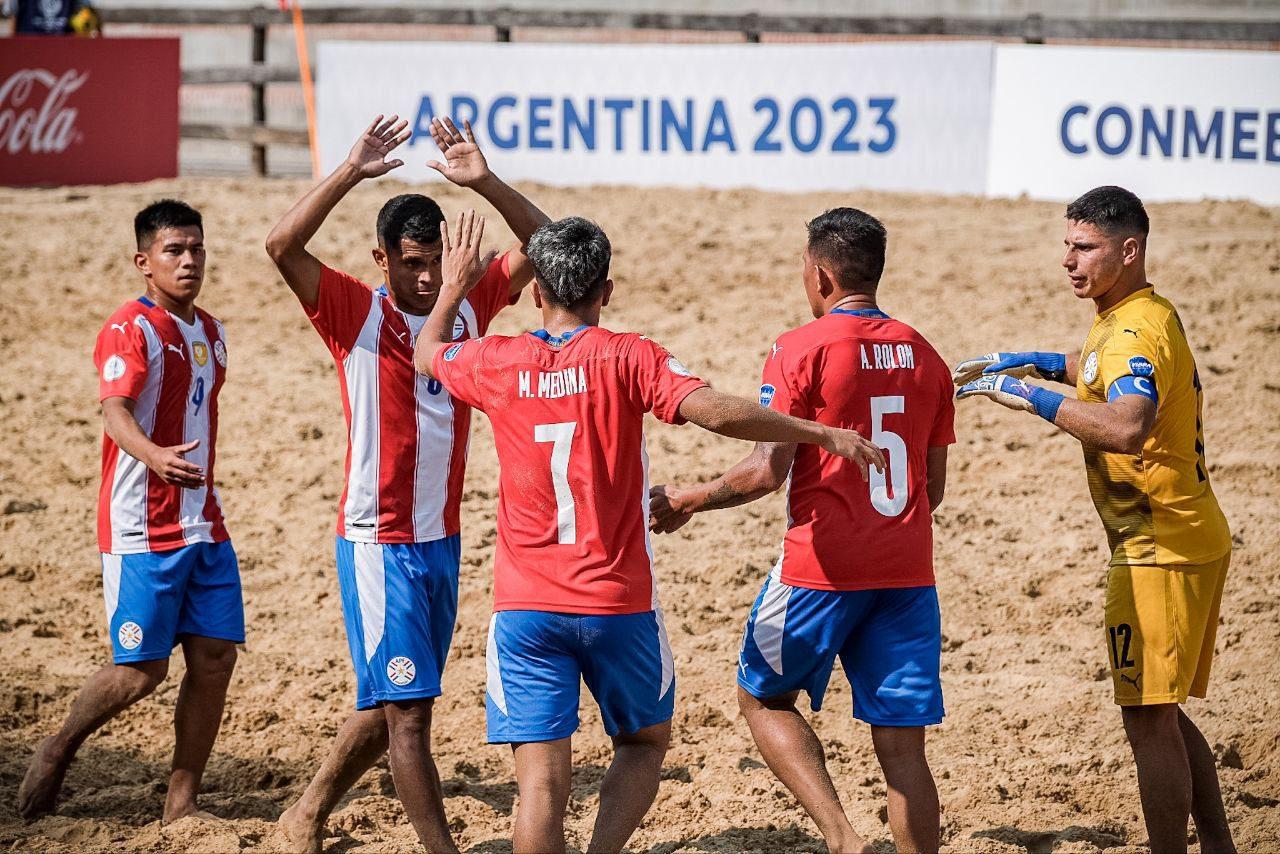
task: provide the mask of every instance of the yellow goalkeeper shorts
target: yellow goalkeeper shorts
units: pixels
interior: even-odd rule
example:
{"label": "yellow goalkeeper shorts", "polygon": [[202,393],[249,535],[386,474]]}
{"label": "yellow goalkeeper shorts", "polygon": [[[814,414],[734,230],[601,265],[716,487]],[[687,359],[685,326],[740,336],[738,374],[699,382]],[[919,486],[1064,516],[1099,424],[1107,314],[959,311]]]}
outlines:
{"label": "yellow goalkeeper shorts", "polygon": [[1106,640],[1116,703],[1123,706],[1184,703],[1189,696],[1204,698],[1212,665],[1220,605],[1231,552],[1215,561],[1197,565],[1169,566],[1139,565],[1110,567],[1105,606]]}

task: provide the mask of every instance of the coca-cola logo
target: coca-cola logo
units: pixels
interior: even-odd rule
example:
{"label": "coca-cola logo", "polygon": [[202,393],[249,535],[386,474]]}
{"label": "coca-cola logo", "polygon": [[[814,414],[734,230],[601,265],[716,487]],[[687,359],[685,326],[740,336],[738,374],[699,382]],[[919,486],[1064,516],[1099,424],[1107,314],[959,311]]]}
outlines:
{"label": "coca-cola logo", "polygon": [[74,107],[66,106],[67,100],[88,80],[89,72],[70,69],[59,76],[46,69],[35,68],[18,70],[0,85],[0,150],[11,155],[26,152],[36,154],[60,154],[81,137],[74,128],[78,112]]}

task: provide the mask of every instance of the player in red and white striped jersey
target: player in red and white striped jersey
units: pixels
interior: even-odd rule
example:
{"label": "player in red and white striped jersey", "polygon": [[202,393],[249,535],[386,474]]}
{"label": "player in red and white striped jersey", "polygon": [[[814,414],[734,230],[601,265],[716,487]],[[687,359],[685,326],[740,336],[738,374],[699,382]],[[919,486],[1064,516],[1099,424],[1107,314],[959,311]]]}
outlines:
{"label": "player in red and white striped jersey", "polygon": [[[413,346],[439,293],[442,211],[430,198],[412,193],[394,197],[380,211],[373,257],[385,280],[377,290],[320,262],[306,245],[338,202],[362,180],[382,176],[402,163],[387,156],[408,138],[405,121],[378,116],[356,143],[346,161],[291,209],[268,237],[267,249],[335,360],[349,433],[345,482],[339,510],[336,553],[344,616],[357,682],[357,711],[344,726],[333,751],[301,798],[279,820],[286,835],[301,847],[319,851],[325,820],[337,801],[389,746],[396,789],[422,842],[431,850],[453,850],[437,775],[428,748],[431,712],[452,636],[456,612],[459,563],[459,511],[470,424],[470,407],[413,370]],[[488,259],[482,280],[451,319],[451,335],[458,341],[483,336],[495,314],[516,301],[532,272],[521,248],[546,216],[491,172],[467,125],[465,137],[449,120],[436,119],[431,132],[445,159],[432,165],[453,183],[475,190],[501,214],[519,241],[500,257]]]}
{"label": "player in red and white striped jersey", "polygon": [[471,283],[484,279],[480,248],[484,221],[470,212],[461,217],[453,240],[445,229],[444,286],[416,346],[415,366],[490,417],[501,469],[493,615],[487,649],[487,730],[489,742],[512,744],[521,803],[512,839],[515,852],[564,851],[563,823],[571,779],[571,738],[578,725],[579,683],[586,681],[617,750],[601,785],[601,802],[588,851],[621,851],[653,801],[669,737],[675,690],[674,666],[659,607],[647,527],[649,495],[643,421],[646,411],[671,424],[690,422],[722,435],[745,439],[813,443],[866,469],[869,460],[883,466],[881,453],[856,433],[797,419],[712,390],[658,344],[636,333],[615,333],[597,325],[612,292],[610,242],[597,225],[575,216],[541,227],[529,241],[529,256],[536,269],[535,300],[542,310],[544,328],[529,334],[453,342],[450,324]]}
{"label": "player in red and white striped jersey", "polygon": [[98,337],[94,357],[99,374],[104,430],[98,530],[107,616],[115,662],[92,676],[79,694],[60,732],[41,743],[19,791],[19,810],[27,819],[52,810],[65,772],[81,742],[125,708],[149,694],[165,677],[172,648],[181,642],[187,667],[176,710],[177,745],[163,816],[167,822],[195,813],[201,775],[218,731],[227,688],[236,657],[235,644],[244,641],[244,620],[238,564],[225,527],[214,480],[218,395],[226,376],[227,352],[222,324],[194,304],[203,283],[205,257],[201,214],[182,202],[166,200],[149,205],[135,217],[136,265],[146,280],[146,294],[123,305],[108,318]]}

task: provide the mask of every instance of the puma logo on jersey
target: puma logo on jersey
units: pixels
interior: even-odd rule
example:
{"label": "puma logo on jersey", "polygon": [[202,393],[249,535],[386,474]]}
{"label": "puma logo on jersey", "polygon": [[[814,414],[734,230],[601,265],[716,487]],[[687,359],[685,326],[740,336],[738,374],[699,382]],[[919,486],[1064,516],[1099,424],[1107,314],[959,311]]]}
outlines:
{"label": "puma logo on jersey", "polygon": [[1127,328],[1122,328],[1122,332],[1131,334],[1135,337],[1138,337],[1138,333],[1135,330]]}
{"label": "puma logo on jersey", "polygon": [[775,342],[772,346],[771,351],[771,357],[776,358],[778,352],[782,349],[781,345]]}
{"label": "puma logo on jersey", "polygon": [[1130,683],[1137,691],[1141,691],[1140,681],[1142,676],[1140,671],[1136,676],[1131,678],[1123,673],[1119,674],[1119,678],[1122,683]]}
{"label": "puma logo on jersey", "polygon": [[171,350],[177,353],[181,357],[185,360],[186,357],[183,349],[171,343],[167,343],[165,346],[165,350]]}
{"label": "puma logo on jersey", "polygon": [[127,334],[128,328],[127,324],[112,323],[110,326],[111,329],[120,331],[123,334]]}

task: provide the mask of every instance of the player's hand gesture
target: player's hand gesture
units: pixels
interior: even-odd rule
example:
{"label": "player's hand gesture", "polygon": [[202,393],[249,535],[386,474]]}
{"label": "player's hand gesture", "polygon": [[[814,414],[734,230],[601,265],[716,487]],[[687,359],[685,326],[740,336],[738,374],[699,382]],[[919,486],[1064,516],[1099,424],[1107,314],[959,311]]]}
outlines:
{"label": "player's hand gesture", "polygon": [[882,450],[855,431],[838,428],[828,428],[822,447],[830,453],[852,460],[858,467],[864,481],[868,481],[868,466],[872,465],[879,471],[884,472],[885,462]]}
{"label": "player's hand gesture", "polygon": [[677,509],[681,504],[682,491],[676,487],[664,485],[656,485],[650,488],[649,517],[649,527],[653,533],[671,533],[684,526],[693,517],[693,513]]}
{"label": "player's hand gesture", "polygon": [[1030,412],[1035,411],[1031,397],[1036,388],[1020,379],[1004,374],[990,374],[979,378],[962,386],[956,393],[956,400],[972,397],[986,397],[1008,408]]}
{"label": "player's hand gesture", "polygon": [[184,455],[196,449],[200,443],[198,439],[181,445],[158,448],[151,458],[145,464],[166,483],[188,489],[197,489],[205,486],[204,468],[184,459]]}
{"label": "player's hand gesture", "polygon": [[385,119],[383,115],[378,115],[356,142],[348,155],[347,163],[354,168],[362,179],[375,178],[403,165],[403,160],[385,160],[391,151],[409,139],[411,132],[406,131],[408,122],[395,115]]}
{"label": "player's hand gesture", "polygon": [[451,235],[447,221],[441,221],[441,239],[443,246],[442,269],[442,291],[460,291],[463,296],[470,292],[487,270],[495,254],[491,252],[482,257],[480,248],[486,219],[472,210],[458,213],[455,229]]}
{"label": "player's hand gesture", "polygon": [[997,352],[964,361],[953,370],[952,379],[956,385],[964,385],[984,376],[1002,374],[1018,379],[1030,376],[1039,379],[1045,379],[1064,382],[1066,368],[1066,358],[1064,354],[1041,352]]}
{"label": "player's hand gesture", "polygon": [[434,117],[430,127],[432,137],[446,160],[443,164],[438,161],[430,161],[427,165],[439,172],[452,183],[465,187],[473,187],[491,176],[487,162],[476,141],[470,122],[464,121],[465,138],[450,118]]}

